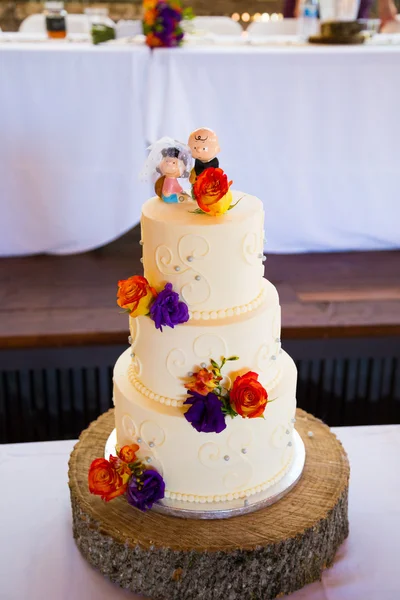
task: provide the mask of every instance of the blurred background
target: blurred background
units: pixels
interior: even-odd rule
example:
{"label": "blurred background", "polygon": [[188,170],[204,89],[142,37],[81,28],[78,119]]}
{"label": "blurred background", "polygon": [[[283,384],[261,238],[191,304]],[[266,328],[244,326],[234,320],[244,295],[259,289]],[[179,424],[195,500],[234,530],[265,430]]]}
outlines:
{"label": "blurred background", "polygon": [[[284,4],[281,0],[217,0],[213,2],[206,0],[192,0],[191,5],[196,15],[218,15],[233,16],[234,20],[241,21],[245,27],[253,21],[283,18]],[[121,19],[140,19],[142,14],[142,2],[120,1],[101,1],[93,3],[81,1],[65,2],[64,6],[68,13],[75,14],[83,13],[85,8],[92,7],[104,7],[108,9],[110,18],[117,22]],[[28,16],[41,12],[44,3],[36,0],[19,1],[0,0],[0,18],[1,26],[4,31],[17,31],[22,21]],[[375,0],[371,7],[370,18],[378,17],[378,6]],[[395,4],[398,8],[400,3],[396,0]]]}
{"label": "blurred background", "polygon": [[400,218],[398,160],[400,81],[400,36],[396,2],[364,3],[357,0],[286,1],[274,0],[196,0],[180,8],[173,35],[167,37],[162,2],[147,0],[142,2],[0,2],[0,308],[0,439],[1,443],[75,438],[93,419],[112,406],[112,366],[127,345],[128,323],[116,305],[116,282],[142,271],[139,222],[142,204],[154,191],[138,177],[149,145],[166,134],[186,142],[190,131],[204,124],[219,133],[221,166],[234,181],[233,187],[262,198],[266,215],[265,276],[276,285],[282,304],[282,344],[299,366],[297,404],[333,426],[400,423]]}

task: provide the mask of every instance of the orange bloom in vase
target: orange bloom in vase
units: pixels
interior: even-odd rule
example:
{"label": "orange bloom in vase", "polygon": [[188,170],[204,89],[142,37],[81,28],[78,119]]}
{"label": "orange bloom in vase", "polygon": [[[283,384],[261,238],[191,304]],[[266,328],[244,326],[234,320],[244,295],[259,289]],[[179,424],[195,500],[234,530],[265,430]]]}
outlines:
{"label": "orange bloom in vase", "polygon": [[129,313],[129,315],[133,317],[141,315],[149,314],[150,306],[157,294],[153,288],[149,284],[146,278],[142,276],[132,276],[125,280],[118,281],[117,304]]}
{"label": "orange bloom in vase", "polygon": [[228,211],[232,203],[232,193],[229,189],[233,182],[228,180],[227,176],[222,169],[218,168],[209,167],[202,172],[197,178],[193,185],[193,194],[201,210],[212,216],[219,216]]}
{"label": "orange bloom in vase", "polygon": [[160,40],[157,36],[152,33],[148,33],[146,37],[146,43],[149,47],[153,48],[154,47],[162,47],[163,45],[162,40]]}
{"label": "orange bloom in vase", "polygon": [[236,377],[230,392],[230,402],[234,410],[243,417],[254,418],[263,416],[268,400],[268,393],[258,380],[258,374],[250,371],[244,375]]}
{"label": "orange bloom in vase", "polygon": [[191,391],[196,392],[202,395],[206,395],[214,390],[217,386],[222,377],[215,375],[211,370],[210,372],[207,368],[203,368],[197,372],[193,374],[188,383],[184,384],[186,388]]}
{"label": "orange bloom in vase", "polygon": [[[109,501],[125,493],[129,477],[128,472],[124,477],[118,472],[114,463],[103,458],[97,458],[91,464],[88,476],[89,489],[92,494],[99,495],[105,501]],[[128,468],[129,474],[131,473]]]}
{"label": "orange bloom in vase", "polygon": [[155,8],[149,8],[145,13],[143,19],[144,23],[149,26],[153,26],[155,22],[157,17],[157,12]]}
{"label": "orange bloom in vase", "polygon": [[144,12],[148,11],[149,10],[154,10],[156,6],[157,2],[157,0],[144,0],[143,3],[143,8]]}

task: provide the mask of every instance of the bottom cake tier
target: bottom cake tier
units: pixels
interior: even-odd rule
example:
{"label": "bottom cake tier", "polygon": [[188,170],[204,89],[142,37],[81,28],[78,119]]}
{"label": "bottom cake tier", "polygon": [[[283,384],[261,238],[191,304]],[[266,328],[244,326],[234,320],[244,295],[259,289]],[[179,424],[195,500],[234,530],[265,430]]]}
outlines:
{"label": "bottom cake tier", "polygon": [[184,417],[185,407],[167,407],[151,400],[136,389],[129,380],[130,352],[130,348],[119,357],[114,370],[114,398],[117,440],[118,446],[134,443],[139,445],[138,457],[159,471],[163,477],[166,485],[165,498],[190,502],[221,502],[248,497],[273,485],[286,474],[292,464],[294,451],[293,438],[296,404],[295,395],[297,372],[294,362],[287,354],[283,353],[283,372],[279,384],[272,390],[268,390],[269,399],[263,418],[226,417],[227,428],[219,434],[197,432]]}

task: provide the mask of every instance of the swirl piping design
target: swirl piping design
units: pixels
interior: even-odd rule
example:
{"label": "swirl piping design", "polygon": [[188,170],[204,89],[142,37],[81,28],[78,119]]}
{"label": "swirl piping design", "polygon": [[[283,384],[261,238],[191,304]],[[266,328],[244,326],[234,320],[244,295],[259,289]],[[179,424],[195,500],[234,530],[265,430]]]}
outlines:
{"label": "swirl piping design", "polygon": [[179,349],[180,348],[175,348],[170,351],[167,356],[166,362],[166,366],[167,370],[173,378],[184,376],[182,371],[187,363],[187,358],[183,350]]}
{"label": "swirl piping design", "polygon": [[131,440],[136,437],[137,429],[135,424],[133,420],[129,414],[125,414],[122,419],[122,426],[123,432],[127,440]]}
{"label": "swirl piping design", "polygon": [[253,231],[254,232],[249,232],[244,236],[243,241],[242,247],[243,251],[243,255],[247,263],[252,266],[257,266],[262,265],[262,256],[263,252],[262,237]]}
{"label": "swirl piping design", "polygon": [[156,423],[149,420],[145,420],[140,426],[140,436],[145,442],[145,443],[151,447],[159,447],[164,443],[165,439],[165,431]]}
{"label": "swirl piping design", "polygon": [[192,495],[179,492],[175,492],[168,490],[165,491],[165,498],[173,500],[188,502],[203,503],[224,502],[242,498],[247,498],[255,494],[265,490],[273,485],[283,478],[290,469],[293,459],[293,448],[292,446],[290,456],[287,463],[285,465],[275,476],[257,486],[238,492],[221,495],[207,495],[209,496]]}
{"label": "swirl piping design", "polygon": [[216,334],[202,334],[195,339],[193,345],[193,349],[195,356],[201,359],[210,358],[216,358],[217,360],[222,356],[228,356],[228,350],[226,342],[223,338]]}

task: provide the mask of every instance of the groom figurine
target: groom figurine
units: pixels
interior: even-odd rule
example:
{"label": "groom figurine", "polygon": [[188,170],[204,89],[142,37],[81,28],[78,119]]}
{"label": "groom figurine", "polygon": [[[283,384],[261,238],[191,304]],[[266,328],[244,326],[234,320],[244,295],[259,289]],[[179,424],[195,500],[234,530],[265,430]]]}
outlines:
{"label": "groom figurine", "polygon": [[220,150],[218,138],[215,132],[208,128],[199,128],[191,133],[188,142],[192,155],[195,160],[195,164],[189,178],[190,183],[193,185],[199,175],[206,169],[211,167],[215,168],[219,167],[219,162],[216,157]]}

